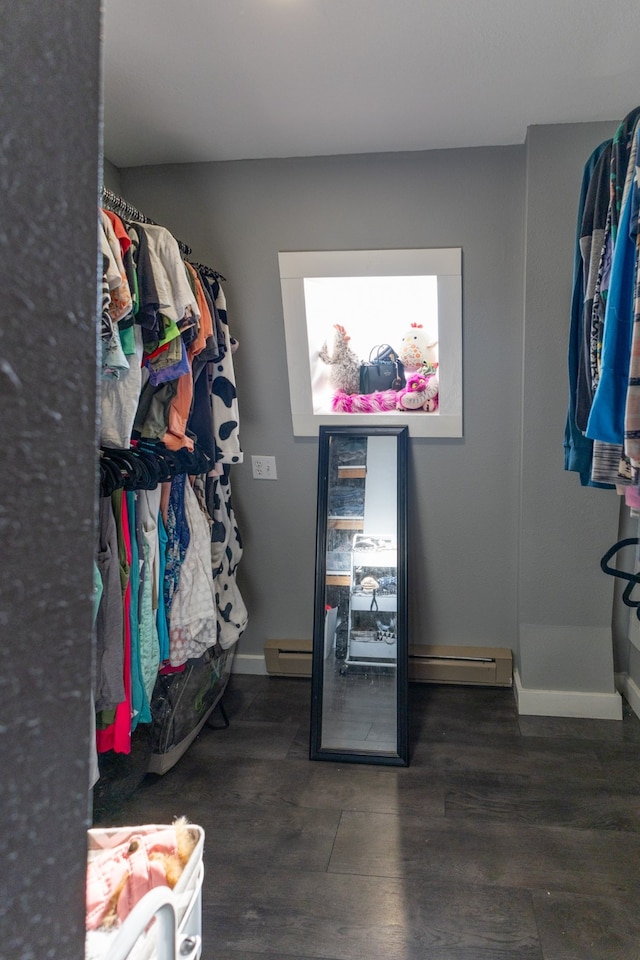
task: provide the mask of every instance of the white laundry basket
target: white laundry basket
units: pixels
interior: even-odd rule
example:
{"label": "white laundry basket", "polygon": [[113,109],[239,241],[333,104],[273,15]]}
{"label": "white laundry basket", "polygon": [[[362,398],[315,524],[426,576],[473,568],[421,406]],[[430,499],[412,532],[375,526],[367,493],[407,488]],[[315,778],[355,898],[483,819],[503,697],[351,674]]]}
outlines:
{"label": "white laundry basket", "polygon": [[[189,823],[189,827],[197,836],[196,845],[175,887],[157,887],[144,896],[121,925],[111,930],[88,931],[86,937],[85,960],[178,960],[200,960],[202,952],[202,900],[204,829]],[[88,856],[89,860],[108,849],[117,847],[126,842],[131,836],[152,833],[165,829],[167,825],[146,825],[129,827],[88,830]]]}

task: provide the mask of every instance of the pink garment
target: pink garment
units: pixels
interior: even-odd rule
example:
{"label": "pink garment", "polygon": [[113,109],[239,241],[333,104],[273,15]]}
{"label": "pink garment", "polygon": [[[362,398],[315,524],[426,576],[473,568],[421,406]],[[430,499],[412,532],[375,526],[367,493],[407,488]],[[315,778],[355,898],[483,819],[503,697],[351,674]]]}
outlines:
{"label": "pink garment", "polygon": [[[131,588],[128,578],[123,598],[124,614],[124,680],[125,700],[116,706],[114,722],[107,727],[96,731],[96,746],[99,754],[113,749],[117,753],[129,754],[131,750],[131,639],[130,612]],[[126,497],[122,495],[120,516],[116,518],[120,526],[119,533],[122,537],[125,551],[127,569],[130,571],[132,556]]]}
{"label": "pink garment", "polygon": [[628,507],[632,509],[640,509],[640,490],[636,487],[625,487],[624,492],[625,502]]}
{"label": "pink garment", "polygon": [[86,896],[86,930],[94,930],[100,927],[111,904],[112,898],[117,895],[117,917],[120,924],[147,892],[156,887],[168,885],[165,865],[162,859],[151,858],[153,854],[177,856],[177,842],[175,829],[170,827],[149,833],[133,833],[122,843],[99,854],[88,862]]}

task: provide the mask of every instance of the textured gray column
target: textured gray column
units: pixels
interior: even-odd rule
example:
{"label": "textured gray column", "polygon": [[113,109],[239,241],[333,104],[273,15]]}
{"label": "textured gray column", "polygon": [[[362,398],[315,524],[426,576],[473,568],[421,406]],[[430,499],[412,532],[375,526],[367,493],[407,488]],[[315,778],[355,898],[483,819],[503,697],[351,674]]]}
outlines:
{"label": "textured gray column", "polygon": [[0,890],[0,955],[9,959],[83,957],[86,840],[89,812],[89,725],[91,664],[92,564],[95,507],[96,383],[96,297],[97,281],[96,206],[100,164],[100,4],[94,0],[22,0],[18,3],[0,0],[0,68],[2,91],[0,106],[0,407],[2,427],[0,489],[0,792],[3,833]]}

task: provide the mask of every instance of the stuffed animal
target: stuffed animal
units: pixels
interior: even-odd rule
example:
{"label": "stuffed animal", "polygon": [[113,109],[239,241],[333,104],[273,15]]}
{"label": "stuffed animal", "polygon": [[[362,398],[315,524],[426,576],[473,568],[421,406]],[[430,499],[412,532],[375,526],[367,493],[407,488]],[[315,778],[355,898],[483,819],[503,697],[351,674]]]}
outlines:
{"label": "stuffed animal", "polygon": [[379,584],[377,580],[372,576],[366,576],[360,581],[360,586],[363,592],[373,594],[379,588]]}
{"label": "stuffed animal", "polygon": [[341,391],[349,395],[358,393],[360,386],[360,360],[349,346],[350,337],[342,325],[334,324],[335,334],[333,351],[330,355],[325,341],[318,355],[320,359],[331,367],[329,377],[332,385],[336,391]]}
{"label": "stuffed animal", "polygon": [[437,353],[438,341],[429,342],[421,324],[413,323],[401,340],[399,358],[407,370],[416,370],[426,365],[434,368],[437,367]]}
{"label": "stuffed animal", "polygon": [[397,409],[414,411],[421,410],[434,413],[438,406],[438,394],[439,386],[437,374],[414,373],[408,378],[405,389],[398,393]]}
{"label": "stuffed animal", "polygon": [[153,828],[134,828],[122,843],[106,849],[89,861],[87,872],[87,901],[86,930],[106,930],[124,921],[137,902],[150,890],[159,886],[175,887],[198,841],[197,831],[190,829],[186,818],[179,818],[172,825]]}
{"label": "stuffed animal", "polygon": [[373,413],[391,410],[395,410],[399,392],[392,390],[385,391],[378,391],[371,394],[347,394],[343,391],[337,391],[332,400],[332,411],[339,413]]}

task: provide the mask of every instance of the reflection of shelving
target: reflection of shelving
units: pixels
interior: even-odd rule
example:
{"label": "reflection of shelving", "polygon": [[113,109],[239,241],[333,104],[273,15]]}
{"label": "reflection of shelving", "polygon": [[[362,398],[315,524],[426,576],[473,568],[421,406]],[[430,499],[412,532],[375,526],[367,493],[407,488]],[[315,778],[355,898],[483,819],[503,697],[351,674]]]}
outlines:
{"label": "reflection of shelving", "polygon": [[338,479],[364,479],[366,476],[366,465],[338,465]]}
{"label": "reflection of shelving", "polygon": [[364,521],[363,517],[330,517],[328,519],[328,527],[332,529],[341,530],[363,530],[364,526]]}
{"label": "reflection of shelving", "polygon": [[351,558],[351,590],[349,600],[347,654],[340,672],[345,673],[350,666],[378,666],[395,667],[397,654],[396,617],[390,615],[397,614],[397,552],[395,539],[389,536],[372,536],[362,533],[355,533]]}
{"label": "reflection of shelving", "polygon": [[327,574],[326,580],[327,586],[338,586],[349,587],[351,582],[351,578],[349,573],[344,574]]}
{"label": "reflection of shelving", "polygon": [[353,554],[353,563],[354,567],[365,566],[371,568],[395,568],[397,565],[397,553],[395,548],[381,550],[377,549],[354,549]]}
{"label": "reflection of shelving", "polygon": [[365,529],[365,489],[367,474],[368,440],[360,436],[339,436],[332,441],[330,449],[328,494],[326,558],[326,603],[338,609],[338,623],[343,627],[334,639],[333,648],[336,658],[342,662],[346,652],[348,613],[352,582],[352,549],[354,536]]}
{"label": "reflection of shelving", "polygon": [[371,611],[372,607],[372,601],[375,599],[378,612],[395,612],[397,607],[397,599],[396,595],[387,595],[387,596],[376,594],[374,599],[373,593],[357,593],[353,592],[351,598],[351,611]]}

